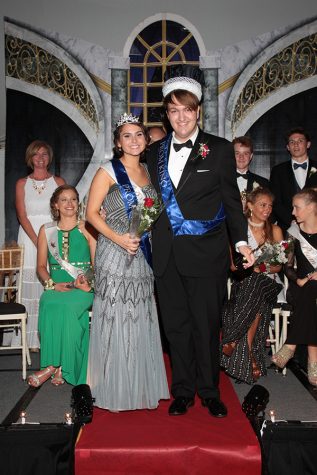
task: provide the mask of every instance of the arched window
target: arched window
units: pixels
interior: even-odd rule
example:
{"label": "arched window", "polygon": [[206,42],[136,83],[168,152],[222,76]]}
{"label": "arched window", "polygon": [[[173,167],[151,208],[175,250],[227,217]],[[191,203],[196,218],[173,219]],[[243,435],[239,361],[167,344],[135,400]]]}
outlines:
{"label": "arched window", "polygon": [[132,45],[130,53],[129,90],[128,103],[130,112],[141,117],[146,125],[153,126],[162,124],[162,85],[164,80],[164,76],[167,66],[181,64],[188,64],[199,66],[199,49],[196,41],[192,34],[187,28],[180,24],[170,20],[163,19],[149,25],[137,35]]}

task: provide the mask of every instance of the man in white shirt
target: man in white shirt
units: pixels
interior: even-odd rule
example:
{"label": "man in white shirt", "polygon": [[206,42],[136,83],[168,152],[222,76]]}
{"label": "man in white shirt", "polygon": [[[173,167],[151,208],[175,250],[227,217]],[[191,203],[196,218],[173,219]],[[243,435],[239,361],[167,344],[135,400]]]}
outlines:
{"label": "man in white shirt", "polygon": [[247,136],[241,136],[234,138],[233,142],[236,163],[237,173],[237,184],[239,189],[243,207],[245,207],[246,198],[246,194],[256,188],[260,186],[264,188],[269,188],[269,181],[265,178],[252,172],[248,169],[253,158],[253,144],[251,138]]}
{"label": "man in white shirt", "polygon": [[169,343],[172,362],[172,384],[171,391],[174,399],[168,411],[171,416],[184,415],[194,403],[196,392],[202,403],[213,417],[223,417],[227,415],[227,408],[220,398],[219,387],[219,338],[221,313],[229,263],[229,245],[227,231],[228,226],[233,241],[251,266],[255,260],[247,243],[247,228],[236,183],[234,158],[232,144],[222,138],[205,133],[198,128],[197,122],[199,117],[202,92],[201,84],[194,78],[181,76],[168,79],[163,86],[164,107],[173,130],[166,138],[153,144],[147,154],[147,162],[152,182],[163,200],[165,207],[153,230],[153,269],[156,280],[161,315],[165,333]]}
{"label": "man in white shirt", "polygon": [[270,183],[271,189],[275,197],[273,208],[273,214],[279,226],[286,232],[292,221],[292,199],[295,193],[306,187],[317,188],[317,162],[308,158],[308,153],[311,143],[308,133],[302,127],[298,127],[291,130],[287,135],[287,143],[286,147],[290,154],[291,160],[280,164],[273,167],[271,171]]}

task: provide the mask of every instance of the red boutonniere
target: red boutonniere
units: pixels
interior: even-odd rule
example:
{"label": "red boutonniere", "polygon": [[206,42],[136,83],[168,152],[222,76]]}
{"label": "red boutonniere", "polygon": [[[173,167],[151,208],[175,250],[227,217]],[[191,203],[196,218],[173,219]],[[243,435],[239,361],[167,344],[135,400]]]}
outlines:
{"label": "red boutonniere", "polygon": [[207,144],[203,143],[198,144],[200,145],[198,152],[198,157],[196,158],[201,157],[203,159],[205,159],[208,154],[210,153],[210,149],[209,149]]}

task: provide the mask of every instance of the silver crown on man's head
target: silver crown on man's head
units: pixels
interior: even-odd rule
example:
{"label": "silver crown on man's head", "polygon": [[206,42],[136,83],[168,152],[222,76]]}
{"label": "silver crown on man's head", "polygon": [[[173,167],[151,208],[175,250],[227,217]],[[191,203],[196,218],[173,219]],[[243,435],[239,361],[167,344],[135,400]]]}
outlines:
{"label": "silver crown on man's head", "polygon": [[164,85],[162,89],[163,97],[166,97],[167,95],[175,90],[185,90],[195,95],[200,102],[202,95],[202,88],[200,83],[193,79],[189,77],[181,76],[183,77],[174,77],[167,80]]}
{"label": "silver crown on man's head", "polygon": [[125,124],[135,123],[139,123],[140,121],[139,117],[134,115],[130,113],[131,114],[124,113],[124,114],[120,116],[119,120],[117,121],[116,126],[117,127],[121,126]]}

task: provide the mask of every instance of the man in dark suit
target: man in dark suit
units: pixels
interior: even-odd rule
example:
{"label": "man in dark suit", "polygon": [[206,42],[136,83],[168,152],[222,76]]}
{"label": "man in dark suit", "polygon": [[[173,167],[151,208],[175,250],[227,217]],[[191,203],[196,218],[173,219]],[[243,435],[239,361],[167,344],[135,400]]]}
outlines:
{"label": "man in dark suit", "polygon": [[278,225],[282,228],[285,233],[292,221],[292,199],[295,193],[306,187],[317,187],[317,162],[309,159],[308,152],[311,144],[309,135],[303,128],[299,127],[291,130],[287,136],[287,149],[291,156],[291,160],[272,167],[270,181],[271,189],[275,196],[273,207],[273,213]]}
{"label": "man in dark suit", "polygon": [[151,180],[164,201],[165,207],[153,230],[153,264],[163,325],[170,347],[173,374],[171,391],[174,399],[169,408],[169,415],[183,415],[194,402],[196,391],[212,416],[225,417],[228,411],[219,397],[219,338],[221,310],[226,287],[227,272],[229,267],[229,246],[227,234],[227,224],[232,238],[240,252],[246,257],[249,266],[255,261],[247,242],[247,225],[243,215],[235,173],[235,164],[232,145],[224,139],[204,133],[196,126],[200,110],[201,86],[197,81],[186,77],[178,77],[167,80],[163,86],[164,106],[174,132],[151,146],[147,158]]}
{"label": "man in dark suit", "polygon": [[242,201],[244,207],[245,203],[246,193],[251,191],[257,187],[262,186],[260,187],[269,188],[269,181],[265,178],[249,171],[249,167],[253,157],[253,144],[251,138],[244,136],[234,138],[233,143],[236,162],[237,174],[237,183]]}

